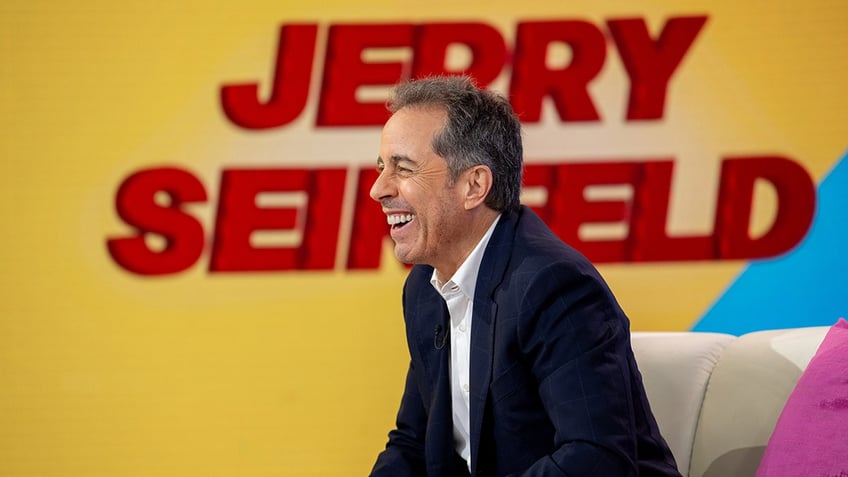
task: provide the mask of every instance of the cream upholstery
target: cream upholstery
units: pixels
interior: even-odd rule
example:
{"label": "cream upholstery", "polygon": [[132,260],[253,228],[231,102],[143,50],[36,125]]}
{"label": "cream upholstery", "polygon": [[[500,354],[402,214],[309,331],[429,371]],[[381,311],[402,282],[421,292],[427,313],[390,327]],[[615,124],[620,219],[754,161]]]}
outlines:
{"label": "cream upholstery", "polygon": [[697,422],[709,378],[724,347],[736,338],[732,335],[711,333],[689,333],[685,332],[671,333],[645,333],[633,334],[632,344],[653,411],[665,438],[670,447],[680,469],[688,469]]}
{"label": "cream upholstery", "polygon": [[776,421],[790,393],[827,332],[828,326],[782,330],[757,331],[738,337],[726,334],[690,332],[633,332],[632,344],[655,416],[684,477],[753,477]]}

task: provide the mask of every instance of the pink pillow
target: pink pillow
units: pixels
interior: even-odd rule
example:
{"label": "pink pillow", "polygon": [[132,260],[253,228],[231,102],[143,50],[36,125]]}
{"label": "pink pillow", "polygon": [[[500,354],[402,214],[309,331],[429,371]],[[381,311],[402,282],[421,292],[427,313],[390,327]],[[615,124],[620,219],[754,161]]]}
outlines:
{"label": "pink pillow", "polygon": [[807,476],[820,477],[848,477],[848,321],[841,317],[830,329],[787,400],[768,443],[756,475],[758,477]]}

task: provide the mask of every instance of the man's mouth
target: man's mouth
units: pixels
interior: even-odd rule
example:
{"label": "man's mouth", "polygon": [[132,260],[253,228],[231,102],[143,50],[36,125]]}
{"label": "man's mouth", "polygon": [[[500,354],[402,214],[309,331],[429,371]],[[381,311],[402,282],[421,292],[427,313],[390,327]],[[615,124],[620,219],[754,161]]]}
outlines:
{"label": "man's mouth", "polygon": [[404,226],[415,219],[415,215],[411,214],[392,214],[387,216],[387,221],[392,229],[398,229]]}

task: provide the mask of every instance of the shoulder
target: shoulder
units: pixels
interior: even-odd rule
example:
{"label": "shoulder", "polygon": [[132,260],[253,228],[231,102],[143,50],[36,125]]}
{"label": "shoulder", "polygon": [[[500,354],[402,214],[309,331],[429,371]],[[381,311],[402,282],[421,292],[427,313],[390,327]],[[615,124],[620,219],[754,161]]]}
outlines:
{"label": "shoulder", "polygon": [[415,310],[441,297],[431,283],[433,271],[433,267],[428,265],[415,265],[410,270],[404,283],[402,297],[402,302],[405,315],[408,317],[410,312]]}
{"label": "shoulder", "polygon": [[582,253],[564,242],[529,208],[523,207],[518,213],[508,216],[505,222],[511,233],[509,240],[502,241],[509,244],[508,249],[501,249],[498,253],[509,254],[508,264],[505,269],[499,291],[507,294],[500,296],[524,308],[534,308],[549,303],[552,299],[570,301],[589,296],[616,309],[617,304],[613,294],[597,269]]}
{"label": "shoulder", "polygon": [[428,265],[414,265],[410,270],[406,278],[404,286],[404,294],[421,290],[421,289],[426,290],[433,289],[431,282],[433,271],[433,267]]}
{"label": "shoulder", "polygon": [[583,275],[600,278],[594,265],[581,253],[573,247],[561,240],[531,209],[523,207],[516,219],[511,253],[514,257],[510,264],[514,270],[519,270],[523,273],[527,273],[543,275],[551,273]]}

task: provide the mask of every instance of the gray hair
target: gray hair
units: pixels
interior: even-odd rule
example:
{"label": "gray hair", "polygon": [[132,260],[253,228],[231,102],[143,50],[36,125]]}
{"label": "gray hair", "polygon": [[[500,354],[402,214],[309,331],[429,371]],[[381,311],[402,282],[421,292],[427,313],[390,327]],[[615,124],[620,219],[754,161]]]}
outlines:
{"label": "gray hair", "polygon": [[514,210],[518,208],[522,181],[523,163],[523,150],[520,123],[507,99],[497,93],[477,88],[472,79],[464,76],[436,76],[404,82],[396,86],[387,106],[392,113],[408,106],[443,108],[447,114],[445,127],[434,135],[432,146],[435,153],[447,160],[451,183],[454,183],[461,173],[476,165],[486,165],[493,173],[492,188],[485,200],[486,206],[499,211]]}

